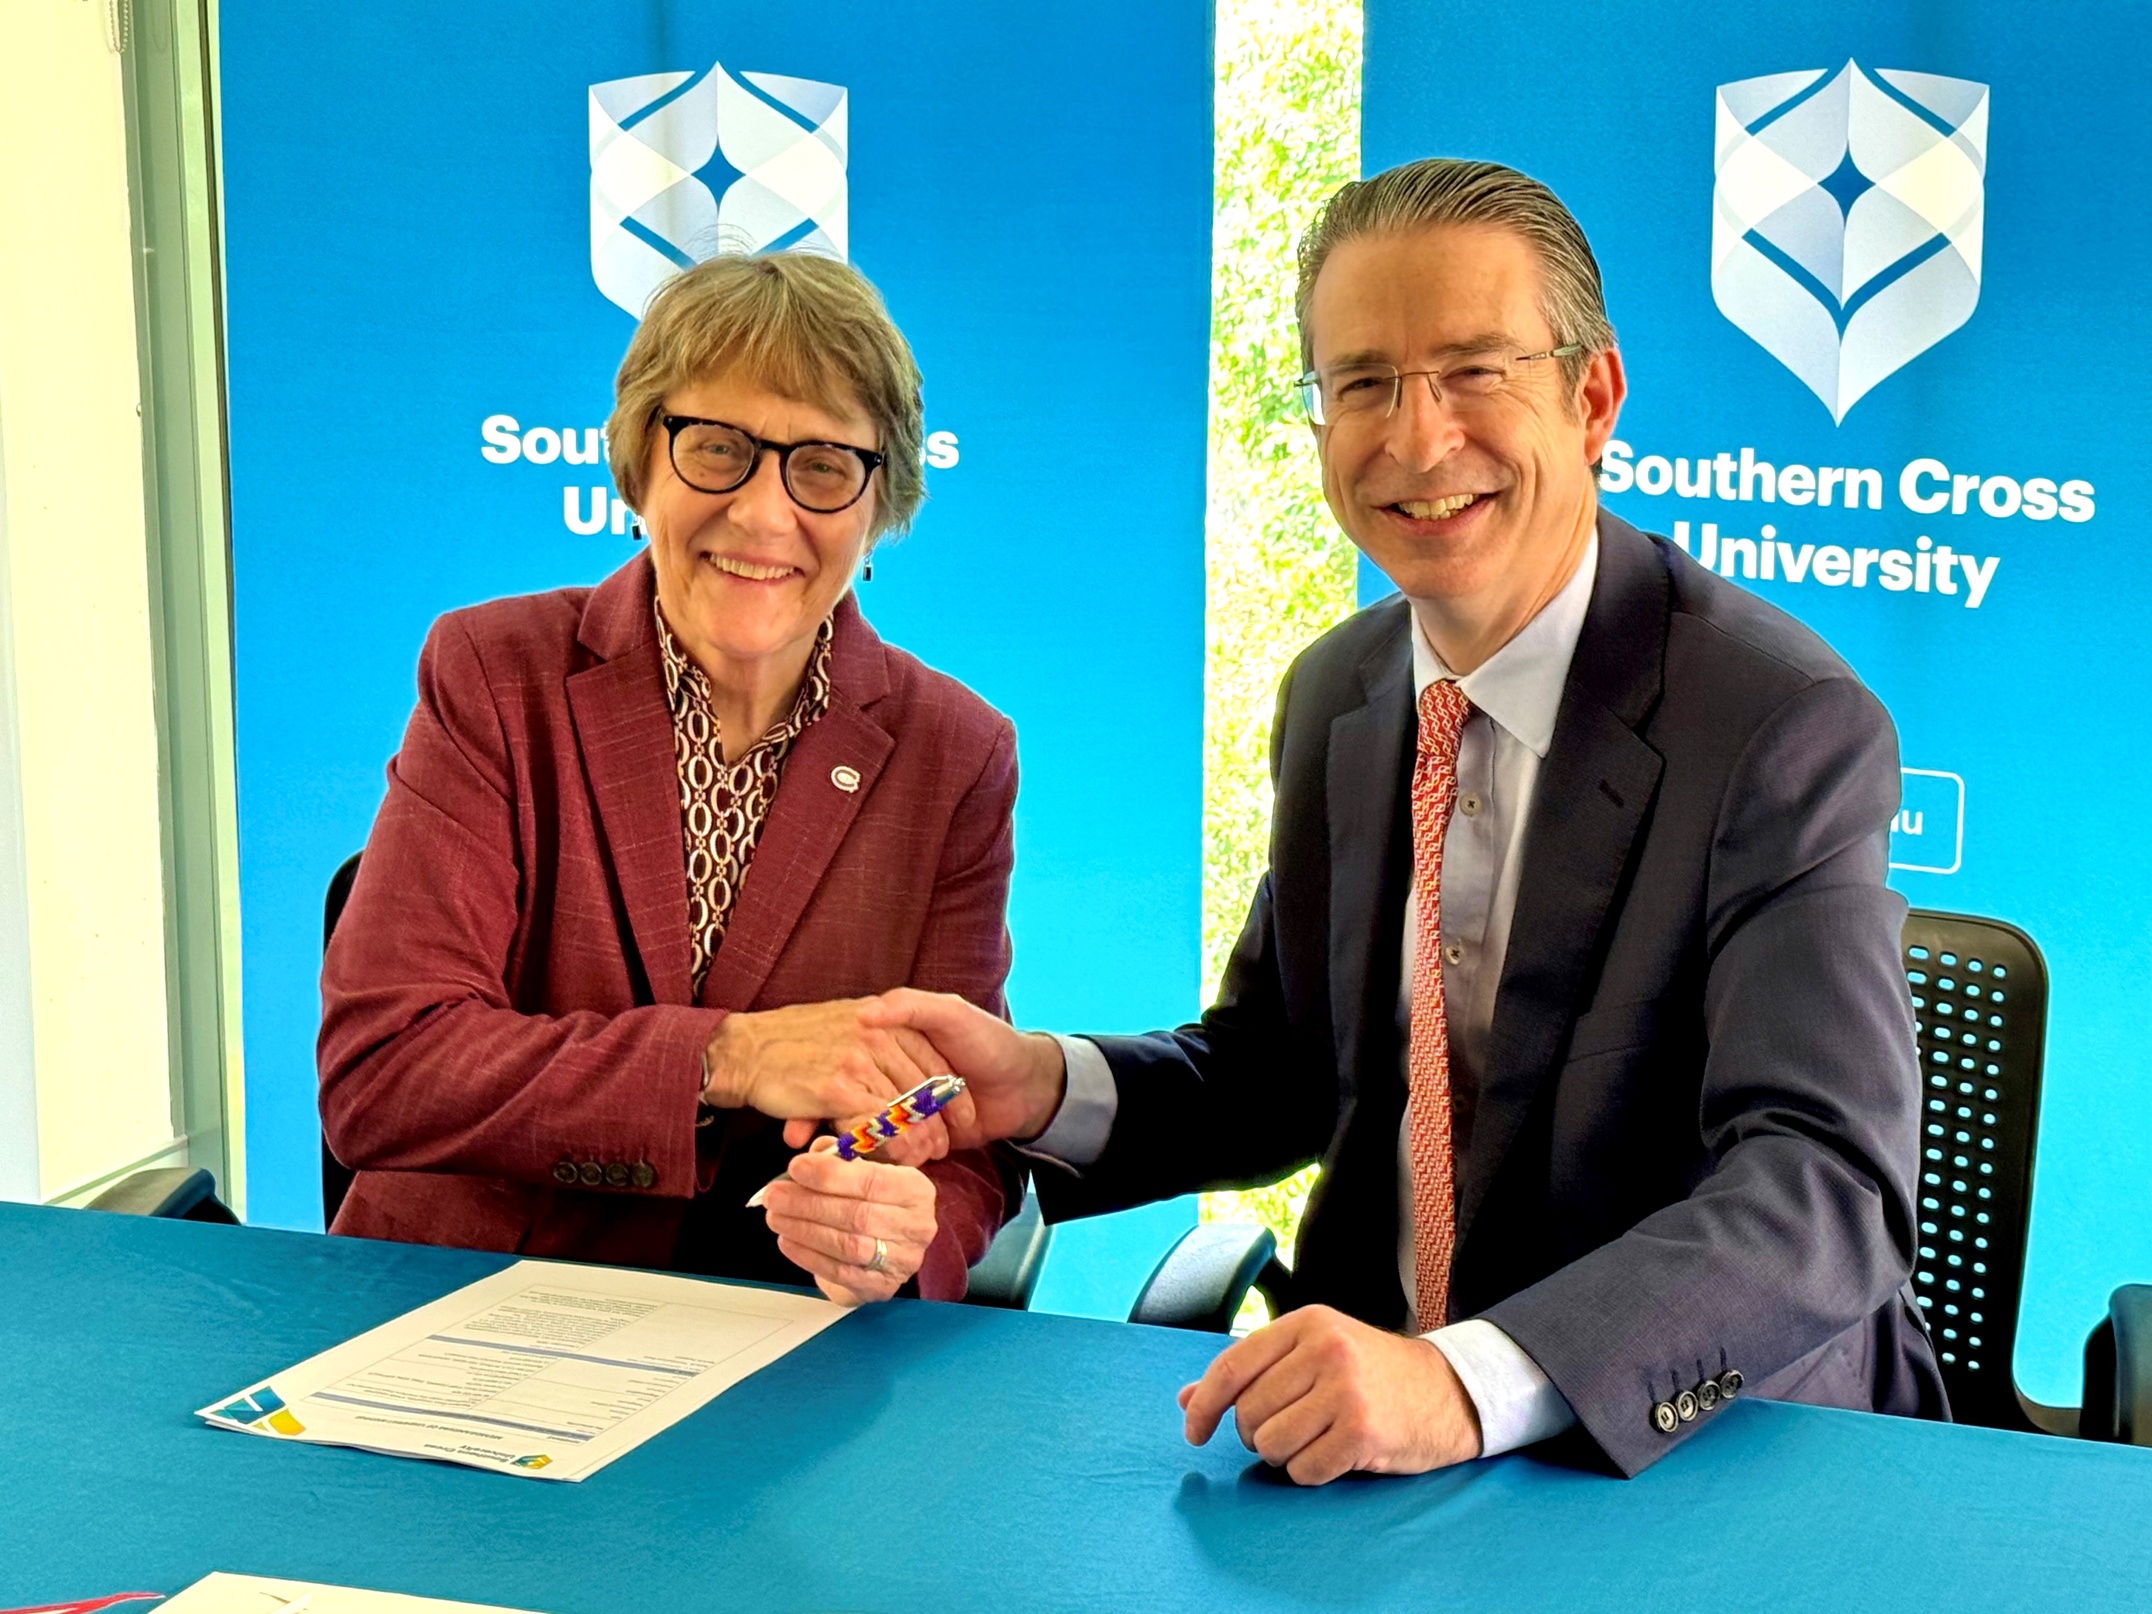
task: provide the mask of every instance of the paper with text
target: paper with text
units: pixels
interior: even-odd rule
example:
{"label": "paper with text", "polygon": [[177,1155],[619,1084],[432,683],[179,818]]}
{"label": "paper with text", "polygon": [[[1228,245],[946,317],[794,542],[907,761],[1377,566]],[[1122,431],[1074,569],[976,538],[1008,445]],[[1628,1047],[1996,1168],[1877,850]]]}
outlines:
{"label": "paper with text", "polygon": [[845,1308],[808,1296],[632,1270],[524,1260],[197,1411],[216,1426],[277,1438],[449,1461],[526,1477],[580,1481],[846,1315]]}
{"label": "paper with text", "polygon": [[400,1614],[516,1614],[493,1606],[222,1572],[210,1574],[162,1604],[156,1614],[286,1614]]}

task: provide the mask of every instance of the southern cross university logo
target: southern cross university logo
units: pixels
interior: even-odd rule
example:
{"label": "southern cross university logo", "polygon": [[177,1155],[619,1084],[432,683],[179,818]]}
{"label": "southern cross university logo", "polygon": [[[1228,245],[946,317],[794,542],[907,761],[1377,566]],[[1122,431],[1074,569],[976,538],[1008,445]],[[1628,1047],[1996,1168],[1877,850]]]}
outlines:
{"label": "southern cross university logo", "polygon": [[[591,261],[595,282],[608,299],[638,318],[659,285],[680,269],[727,251],[805,250],[842,258],[847,254],[847,91],[841,86],[762,73],[735,74],[716,63],[706,71],[661,73],[613,80],[589,86]],[[702,177],[718,153],[733,172],[710,175],[726,184],[720,197]]]}
{"label": "southern cross university logo", "polygon": [[1979,298],[1989,93],[1985,84],[1916,72],[1864,69],[1850,60],[1840,71],[1810,70],[1747,79],[1717,87],[1712,286],[1718,309],[1809,386],[1838,423],[1866,392],[1967,322]]}

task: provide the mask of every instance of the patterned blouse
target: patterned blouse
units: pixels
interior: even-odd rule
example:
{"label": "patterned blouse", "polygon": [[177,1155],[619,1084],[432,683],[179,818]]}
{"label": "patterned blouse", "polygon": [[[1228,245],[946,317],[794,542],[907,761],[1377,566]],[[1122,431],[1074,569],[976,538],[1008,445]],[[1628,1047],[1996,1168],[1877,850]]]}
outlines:
{"label": "patterned blouse", "polygon": [[822,622],[802,683],[788,714],[736,761],[726,762],[707,676],[682,651],[654,600],[665,683],[672,717],[683,828],[693,954],[693,985],[698,996],[719,947],[763,829],[788,754],[797,737],[828,709],[833,620]]}

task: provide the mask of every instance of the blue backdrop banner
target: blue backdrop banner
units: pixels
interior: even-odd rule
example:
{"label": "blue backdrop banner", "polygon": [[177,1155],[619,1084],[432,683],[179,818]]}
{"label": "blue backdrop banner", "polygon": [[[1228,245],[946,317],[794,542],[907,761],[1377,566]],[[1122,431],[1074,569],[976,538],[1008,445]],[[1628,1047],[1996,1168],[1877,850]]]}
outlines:
{"label": "blue backdrop banner", "polygon": [[[631,554],[633,539],[599,452],[612,375],[648,291],[676,266],[721,249],[802,249],[848,256],[881,286],[926,375],[929,501],[912,535],[881,554],[861,602],[882,635],[967,682],[1017,721],[1021,760],[1012,1006],[1030,1023],[1136,1030],[1185,1018],[1198,977],[1203,497],[1210,231],[1210,48],[1206,8],[1116,0],[1072,10],[954,0],[903,9],[848,1],[743,9],[611,0],[443,7],[406,0],[330,9],[227,0],[221,18],[250,1219],[319,1225],[313,1059],[322,896],[331,871],[363,842],[414,695],[414,659],[430,621],[466,602],[601,578]],[[1194,1218],[1187,1203],[1152,1213],[1136,1261]]]}
{"label": "blue backdrop banner", "polygon": [[2152,1278],[2152,1084],[2145,1076],[2150,847],[2126,828],[2152,778],[2152,711],[2136,606],[2152,583],[2152,534],[2134,463],[2152,332],[2130,298],[2152,230],[2137,207],[2152,155],[2134,79],[2152,33],[2137,9],[2067,0],[2032,10],[2000,0],[1767,8],[1675,3],[1519,7],[1476,0],[1368,0],[1363,151],[1367,172],[1430,153],[1495,158],[1545,179],[1578,214],[1600,258],[1632,392],[1601,483],[1612,508],[1803,618],[1848,658],[1896,716],[1907,774],[1891,847],[1895,881],[1914,905],[1994,916],[2024,927],[2046,953],[2052,980],[2046,1085],[2017,1378],[2039,1400],[2076,1405],[2082,1342],[2115,1284]]}

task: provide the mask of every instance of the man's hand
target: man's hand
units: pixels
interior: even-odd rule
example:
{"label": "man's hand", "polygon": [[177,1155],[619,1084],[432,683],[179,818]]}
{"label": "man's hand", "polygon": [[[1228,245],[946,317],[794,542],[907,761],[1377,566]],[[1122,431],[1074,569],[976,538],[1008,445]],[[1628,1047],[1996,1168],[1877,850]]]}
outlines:
{"label": "man's hand", "polygon": [[[827,1298],[845,1306],[886,1299],[917,1272],[937,1231],[935,1184],[919,1170],[864,1160],[844,1161],[826,1138],[813,1150],[793,1157],[786,1174],[763,1190],[766,1219],[784,1257],[811,1274]],[[875,1266],[877,1240],[881,1242],[883,1261]]]}
{"label": "man's hand", "polygon": [[1047,1129],[1061,1105],[1067,1078],[1059,1044],[1045,1034],[1020,1032],[960,997],[899,987],[871,1001],[860,1011],[860,1024],[900,1035],[915,1034],[929,1042],[933,1054],[967,1082],[968,1091],[945,1111],[952,1148],[970,1148],[1001,1139],[1029,1140]]}
{"label": "man's hand", "polygon": [[[825,1118],[862,1118],[879,1111],[900,1094],[949,1069],[924,1036],[898,1026],[868,1025],[863,1012],[878,1002],[870,998],[797,1005],[759,1012],[731,1012],[707,1046],[704,1101],[720,1108],[750,1108],[786,1121],[785,1140],[793,1148],[805,1147]],[[938,1115],[912,1128],[876,1152],[885,1162],[910,1166],[943,1155],[949,1146],[948,1130]]]}
{"label": "man's hand", "polygon": [[1356,1321],[1326,1306],[1299,1309],[1237,1342],[1216,1357],[1202,1379],[1179,1392],[1189,1443],[1205,1444],[1231,1407],[1243,1444],[1302,1485],[1321,1485],[1347,1472],[1418,1473],[1476,1458],[1483,1447],[1476,1408],[1441,1350],[1423,1339],[1392,1334]]}

